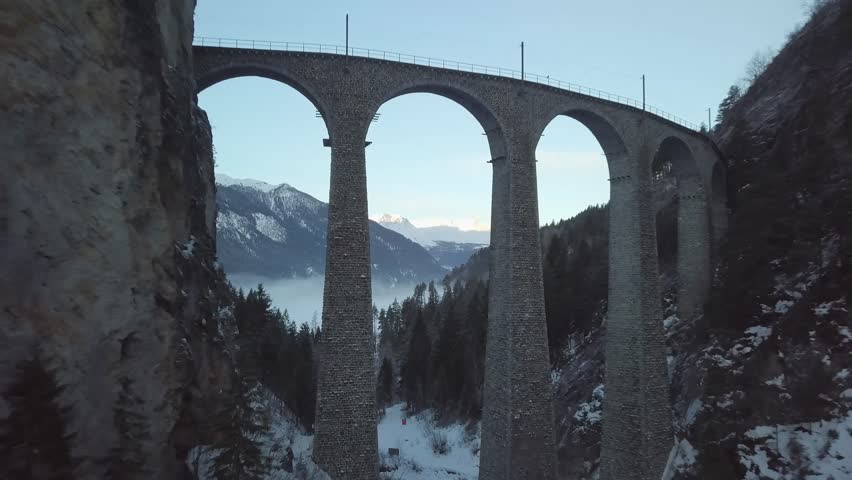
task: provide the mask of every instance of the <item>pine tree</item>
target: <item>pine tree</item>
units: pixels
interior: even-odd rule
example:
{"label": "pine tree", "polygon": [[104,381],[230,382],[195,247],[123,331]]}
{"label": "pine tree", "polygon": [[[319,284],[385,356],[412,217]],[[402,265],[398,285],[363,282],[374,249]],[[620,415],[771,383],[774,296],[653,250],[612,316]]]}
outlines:
{"label": "pine tree", "polygon": [[410,342],[407,356],[402,371],[402,389],[410,408],[417,410],[426,407],[427,397],[427,389],[430,383],[430,363],[431,344],[421,312],[417,314]]}
{"label": "pine tree", "polygon": [[431,370],[432,374],[431,383],[432,399],[445,414],[452,414],[458,407],[466,379],[465,356],[465,346],[462,342],[459,316],[456,312],[456,303],[461,304],[461,289],[454,289],[454,295],[450,292],[445,294],[447,309],[447,314],[435,346],[435,350],[431,359],[432,365]]}
{"label": "pine tree", "polygon": [[294,361],[291,371],[294,381],[293,389],[290,393],[290,405],[300,420],[309,430],[314,422],[316,398],[316,370],[313,359],[313,350],[312,333],[307,324],[302,324],[296,337]]}
{"label": "pine tree", "polygon": [[727,114],[740,98],[742,93],[740,87],[737,85],[732,85],[729,89],[728,93],[724,99],[723,99],[718,108],[718,112],[716,118],[716,124],[717,128],[725,119]]}
{"label": "pine tree", "polygon": [[139,410],[143,403],[133,389],[133,381],[128,377],[124,376],[119,379],[120,388],[114,409],[113,422],[119,437],[118,444],[111,450],[107,463],[107,478],[128,478],[135,475],[148,476],[150,472],[146,464],[144,452],[142,450],[141,441],[150,439],[147,422]]}
{"label": "pine tree", "polygon": [[567,249],[561,237],[557,235],[552,238],[547,248],[543,263],[543,277],[545,294],[545,313],[546,317],[551,361],[556,361],[559,357],[562,343],[567,333],[573,329],[572,319],[567,307],[573,296],[570,290],[567,260]]}
{"label": "pine tree", "polygon": [[269,460],[262,455],[261,441],[267,431],[269,423],[261,397],[261,382],[266,382],[274,390],[283,386],[277,373],[293,341],[287,338],[287,315],[272,307],[271,298],[261,284],[255,290],[251,290],[244,296],[240,295],[235,301],[234,312],[239,330],[235,343],[235,368],[233,374],[231,391],[221,399],[220,408],[214,419],[219,441],[214,445],[220,451],[213,464],[213,473],[216,479],[223,480],[255,479],[263,476],[269,469]]}
{"label": "pine tree", "polygon": [[471,290],[469,300],[466,306],[465,317],[467,321],[464,340],[465,366],[469,373],[462,396],[461,415],[474,419],[479,419],[481,415],[482,402],[481,393],[484,377],[486,343],[488,323],[488,289],[486,283],[479,281],[467,287]]}
{"label": "pine tree", "polygon": [[393,379],[394,377],[393,366],[389,358],[385,357],[382,362],[379,372],[379,376],[377,384],[377,399],[380,406],[384,407],[392,403],[393,399]]}
{"label": "pine tree", "polygon": [[402,331],[402,309],[400,303],[395,299],[388,308],[386,314],[386,318],[388,330],[388,335],[393,351],[399,352],[403,344]]}
{"label": "pine tree", "polygon": [[245,480],[261,478],[269,472],[269,460],[263,457],[261,449],[261,439],[268,428],[268,421],[265,417],[262,404],[260,404],[258,386],[252,386],[250,380],[236,378],[232,394],[224,400],[216,419],[220,441],[216,446],[220,451],[213,463],[213,476],[218,480]]}
{"label": "pine tree", "polygon": [[71,445],[75,435],[68,432],[70,408],[59,404],[64,387],[58,384],[53,373],[47,370],[37,352],[32,359],[21,362],[17,367],[14,380],[9,384],[3,395],[10,408],[9,415],[0,422],[0,478],[44,480],[65,480],[74,478],[73,474],[76,463],[71,454]]}

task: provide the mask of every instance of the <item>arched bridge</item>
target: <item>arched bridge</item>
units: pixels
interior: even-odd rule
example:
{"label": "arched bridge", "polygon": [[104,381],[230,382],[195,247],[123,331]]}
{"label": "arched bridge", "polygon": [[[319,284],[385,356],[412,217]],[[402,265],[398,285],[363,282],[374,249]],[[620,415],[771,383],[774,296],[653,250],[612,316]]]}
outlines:
{"label": "arched bridge", "polygon": [[622,97],[587,94],[547,78],[513,78],[517,72],[499,69],[478,73],[460,64],[407,63],[382,51],[366,58],[340,47],[338,54],[294,49],[275,50],[272,43],[247,41],[221,46],[194,45],[193,54],[198,91],[235,76],[259,76],[281,81],[305,95],[322,115],[328,130],[331,155],[328,238],[314,458],[335,479],[376,479],[377,475],[376,399],[373,366],[372,324],[365,144],[370,122],[384,102],[407,93],[424,92],[445,96],[461,105],[478,120],[487,136],[493,168],[489,312],[483,409],[480,478],[488,480],[556,479],[556,447],[541,268],[535,150],[543,131],[556,116],[567,115],[584,124],[600,142],[608,163],[610,187],[609,276],[606,351],[607,362],[601,464],[601,479],[659,479],[673,444],[672,422],[659,290],[654,200],[654,166],[664,164],[677,179],[679,304],[680,316],[691,315],[703,304],[709,286],[711,245],[725,230],[724,166],[709,139],[677,119],[648,111]]}

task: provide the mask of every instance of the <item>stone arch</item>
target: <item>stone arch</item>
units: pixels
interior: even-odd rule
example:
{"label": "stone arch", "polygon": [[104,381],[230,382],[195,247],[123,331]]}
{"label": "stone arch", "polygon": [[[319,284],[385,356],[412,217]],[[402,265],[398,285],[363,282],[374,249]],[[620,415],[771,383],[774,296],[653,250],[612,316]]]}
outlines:
{"label": "stone arch", "polygon": [[300,80],[283,69],[262,65],[246,63],[222,66],[213,68],[198,75],[196,79],[196,95],[212,86],[227,80],[243,77],[256,77],[270,79],[284,84],[296,90],[311,102],[321,115],[327,131],[331,132],[328,116],[329,110],[320,96],[316,93],[315,89],[306,82]]}
{"label": "stone arch", "polygon": [[651,167],[652,178],[657,179],[664,175],[672,174],[678,179],[691,176],[698,176],[700,174],[696,158],[691,149],[685,141],[676,136],[668,136],[662,140],[656,150]]}
{"label": "stone arch", "polygon": [[401,86],[390,87],[371,110],[368,118],[371,119],[383,105],[396,98],[413,93],[427,93],[437,95],[448,99],[459,105],[470,113],[478,122],[487,136],[492,159],[505,157],[506,153],[505,139],[502,125],[493,109],[475,93],[462,87],[446,83],[430,81],[431,82],[417,82]]}
{"label": "stone arch", "polygon": [[688,144],[682,139],[676,136],[667,136],[660,142],[653,159],[650,172],[655,190],[655,204],[674,200],[667,197],[667,189],[672,185],[670,180],[674,180],[676,189],[670,192],[676,196],[676,259],[678,314],[683,318],[689,318],[699,312],[705,302],[710,285],[710,217],[708,213],[705,185],[696,157]]}
{"label": "stone arch", "polygon": [[548,126],[559,116],[566,116],[574,119],[587,128],[597,140],[603,150],[608,166],[610,177],[615,177],[626,172],[619,166],[615,166],[627,157],[628,149],[622,135],[616,128],[614,123],[601,114],[584,108],[572,107],[562,107],[544,117],[544,121],[538,125],[535,132],[533,150],[535,150],[542,135]]}

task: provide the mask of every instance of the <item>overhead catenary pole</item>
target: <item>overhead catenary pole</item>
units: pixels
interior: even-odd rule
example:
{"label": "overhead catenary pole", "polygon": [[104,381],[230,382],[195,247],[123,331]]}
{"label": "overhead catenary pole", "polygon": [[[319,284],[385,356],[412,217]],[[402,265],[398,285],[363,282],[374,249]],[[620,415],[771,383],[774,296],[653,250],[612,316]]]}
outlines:
{"label": "overhead catenary pole", "polygon": [[708,115],[708,124],[707,122],[708,133],[710,130],[712,125],[711,122],[711,108],[709,108],[707,109]]}
{"label": "overhead catenary pole", "polygon": [[642,107],[643,113],[646,109],[646,102],[645,97],[646,99],[645,88],[645,75],[643,74],[641,78],[642,80]]}
{"label": "overhead catenary pole", "polygon": [[345,42],[346,56],[350,55],[349,54],[349,16],[350,15],[346,14],[346,37]]}
{"label": "overhead catenary pole", "polygon": [[522,41],[520,46],[521,48],[521,79],[523,80],[525,79],[524,70],[524,42]]}

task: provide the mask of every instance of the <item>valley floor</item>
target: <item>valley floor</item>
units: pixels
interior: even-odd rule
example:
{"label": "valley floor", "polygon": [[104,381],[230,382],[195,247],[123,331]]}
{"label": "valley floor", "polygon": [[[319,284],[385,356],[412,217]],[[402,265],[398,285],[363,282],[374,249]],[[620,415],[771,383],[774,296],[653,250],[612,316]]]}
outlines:
{"label": "valley floor", "polygon": [[[404,404],[400,403],[386,409],[385,414],[378,426],[379,450],[382,456],[383,470],[390,468],[395,469],[382,474],[384,479],[417,480],[448,479],[469,480],[478,479],[479,461],[479,428],[469,432],[462,424],[453,424],[443,427],[435,426],[431,419],[431,412],[427,410],[409,418],[404,411]],[[395,448],[399,450],[399,457],[389,457],[388,448]],[[445,445],[446,453],[436,453],[434,447],[443,447]]]}
{"label": "valley floor", "polygon": [[[431,419],[431,411],[427,410],[409,418],[405,412],[404,404],[400,403],[387,408],[378,426],[378,437],[382,473],[379,477],[384,480],[478,480],[479,458],[479,428],[467,429],[461,423],[438,427]],[[302,432],[292,419],[291,415],[273,395],[266,393],[264,400],[271,412],[269,433],[262,439],[263,455],[271,461],[271,472],[265,480],[328,480],[327,476],[314,465],[311,459],[313,437]],[[217,451],[197,446],[189,455],[188,464],[198,479],[209,480],[215,479],[212,465]],[[400,455],[391,457],[388,453],[389,448],[398,449]],[[443,453],[436,453],[433,444],[443,447]]]}

